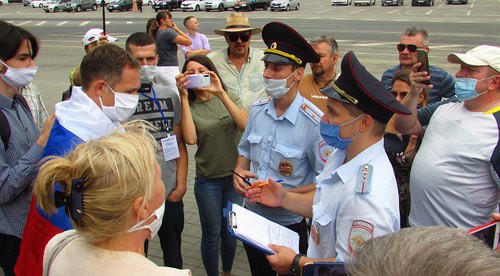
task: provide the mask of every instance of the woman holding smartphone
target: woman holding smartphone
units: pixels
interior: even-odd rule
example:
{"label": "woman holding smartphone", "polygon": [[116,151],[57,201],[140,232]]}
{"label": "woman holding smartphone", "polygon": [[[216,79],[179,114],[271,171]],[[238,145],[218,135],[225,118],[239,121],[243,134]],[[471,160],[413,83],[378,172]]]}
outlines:
{"label": "woman holding smartphone", "polygon": [[[209,276],[218,275],[218,254],[219,240],[221,240],[221,252],[223,275],[230,275],[236,248],[236,239],[230,235],[222,211],[229,201],[241,204],[243,199],[234,191],[231,170],[235,165],[238,154],[237,147],[242,133],[246,127],[247,115],[242,106],[240,98],[235,94],[227,92],[219,77],[216,69],[212,62],[206,56],[196,55],[187,60],[182,69],[182,73],[176,77],[177,85],[181,96],[182,114],[182,128],[185,142],[191,145],[195,144],[198,146],[195,156],[196,166],[195,195],[198,206],[202,232],[201,253],[206,271]],[[206,87],[186,88],[190,83],[188,76],[195,74],[210,74],[210,85]]]}

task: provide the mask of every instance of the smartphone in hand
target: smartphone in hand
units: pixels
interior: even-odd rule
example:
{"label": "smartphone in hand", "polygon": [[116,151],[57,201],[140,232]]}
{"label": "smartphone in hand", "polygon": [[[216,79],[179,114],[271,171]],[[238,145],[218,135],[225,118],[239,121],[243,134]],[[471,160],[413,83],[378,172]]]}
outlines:
{"label": "smartphone in hand", "polygon": [[487,246],[493,249],[497,249],[500,239],[500,221],[496,221],[494,220],[487,223],[478,226],[471,229],[467,232],[470,235],[472,235],[484,242]]}
{"label": "smartphone in hand", "polygon": [[192,75],[188,75],[187,79],[191,81],[190,82],[186,87],[187,88],[193,88],[206,87],[210,86],[211,82],[210,81],[210,74],[190,74]]}
{"label": "smartphone in hand", "polygon": [[[418,71],[420,72],[425,71],[429,73],[427,74],[430,74],[429,69],[429,65],[428,54],[426,51],[419,49],[417,49],[417,61],[421,63],[422,63]],[[430,80],[427,80],[422,83],[429,85],[430,84]]]}

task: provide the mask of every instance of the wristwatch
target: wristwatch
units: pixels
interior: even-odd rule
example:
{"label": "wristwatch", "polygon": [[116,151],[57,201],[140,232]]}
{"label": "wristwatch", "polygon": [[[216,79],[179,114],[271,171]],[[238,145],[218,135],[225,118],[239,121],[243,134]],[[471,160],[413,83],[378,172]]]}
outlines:
{"label": "wristwatch", "polygon": [[291,275],[294,276],[300,276],[301,268],[300,270],[299,262],[301,257],[306,256],[303,254],[296,254],[292,262],[291,269]]}

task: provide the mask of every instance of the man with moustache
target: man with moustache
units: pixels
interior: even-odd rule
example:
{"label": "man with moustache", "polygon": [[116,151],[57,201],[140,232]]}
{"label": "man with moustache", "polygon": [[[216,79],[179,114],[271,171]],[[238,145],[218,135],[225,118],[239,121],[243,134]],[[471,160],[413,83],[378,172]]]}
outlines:
{"label": "man with moustache", "polygon": [[[429,33],[424,29],[416,27],[405,29],[405,32],[401,35],[400,42],[397,46],[400,64],[387,70],[383,73],[381,81],[389,92],[391,90],[393,77],[396,72],[400,70],[412,70],[413,65],[417,63],[417,49],[421,49],[429,53]],[[428,87],[427,92],[429,96],[429,104],[430,104],[440,101],[444,98],[450,98],[455,94],[454,83],[454,79],[449,73],[442,69],[431,65],[429,68],[430,82],[433,86],[429,88]]]}
{"label": "man with moustache", "polygon": [[263,56],[263,51],[249,46],[252,36],[261,32],[261,28],[252,28],[247,17],[244,13],[230,13],[226,21],[226,25],[224,29],[213,30],[216,34],[224,36],[229,47],[210,53],[208,56],[214,64],[218,71],[221,79],[226,87],[228,92],[236,93],[241,99],[244,108],[248,111],[255,100],[266,96],[262,82],[262,76],[264,69],[264,63],[260,60]]}
{"label": "man with moustache", "polygon": [[335,67],[338,60],[338,45],[336,41],[333,37],[323,36],[318,36],[310,41],[309,43],[321,59],[318,63],[309,63],[312,73],[303,77],[299,84],[299,90],[302,96],[303,96],[314,104],[324,112],[326,112],[326,102],[327,97],[321,94],[319,90],[334,81],[337,75],[335,71]]}

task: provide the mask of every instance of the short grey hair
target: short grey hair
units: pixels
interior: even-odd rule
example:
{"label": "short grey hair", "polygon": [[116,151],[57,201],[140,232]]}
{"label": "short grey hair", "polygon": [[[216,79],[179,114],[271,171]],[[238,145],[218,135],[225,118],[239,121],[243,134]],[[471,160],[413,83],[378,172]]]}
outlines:
{"label": "short grey hair", "polygon": [[312,45],[316,45],[323,42],[328,44],[329,46],[329,52],[330,54],[334,54],[338,53],[338,44],[334,38],[323,35],[322,36],[318,36],[310,40],[309,44]]}
{"label": "short grey hair", "polygon": [[403,34],[403,35],[410,36],[415,36],[419,34],[420,34],[424,37],[423,46],[429,46],[430,38],[429,34],[428,33],[425,29],[417,27],[410,27],[412,28],[407,28]]}
{"label": "short grey hair", "polygon": [[347,266],[350,275],[362,275],[438,275],[442,276],[455,275],[500,275],[500,254],[489,248],[481,241],[472,236],[466,234],[465,230],[437,226],[427,227],[406,228],[397,232],[370,240],[356,252],[353,264]]}

